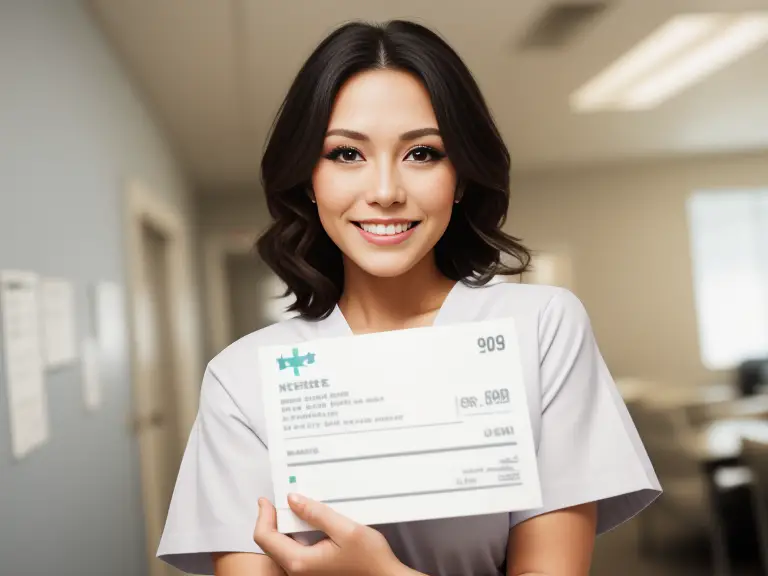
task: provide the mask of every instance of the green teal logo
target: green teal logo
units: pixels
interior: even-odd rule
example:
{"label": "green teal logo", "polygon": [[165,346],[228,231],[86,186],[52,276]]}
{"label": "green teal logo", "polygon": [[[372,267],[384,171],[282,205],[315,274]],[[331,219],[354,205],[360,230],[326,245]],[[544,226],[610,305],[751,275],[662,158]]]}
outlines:
{"label": "green teal logo", "polygon": [[300,356],[298,348],[293,348],[291,357],[286,358],[281,355],[277,360],[280,371],[287,369],[293,369],[294,375],[299,377],[300,373],[299,369],[308,365],[314,364],[315,360],[315,353],[308,353]]}

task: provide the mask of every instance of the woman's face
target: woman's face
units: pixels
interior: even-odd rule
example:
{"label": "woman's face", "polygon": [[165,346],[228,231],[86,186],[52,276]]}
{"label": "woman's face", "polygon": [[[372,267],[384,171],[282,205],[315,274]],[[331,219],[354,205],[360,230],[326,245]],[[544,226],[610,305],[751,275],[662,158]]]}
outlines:
{"label": "woman's face", "polygon": [[404,72],[389,70],[366,71],[351,78],[340,90],[332,111],[321,157],[313,173],[313,189],[321,222],[326,232],[346,257],[346,261],[377,277],[395,277],[405,273],[429,255],[447,227],[451,216],[456,187],[456,172],[446,155],[428,93],[417,79]]}

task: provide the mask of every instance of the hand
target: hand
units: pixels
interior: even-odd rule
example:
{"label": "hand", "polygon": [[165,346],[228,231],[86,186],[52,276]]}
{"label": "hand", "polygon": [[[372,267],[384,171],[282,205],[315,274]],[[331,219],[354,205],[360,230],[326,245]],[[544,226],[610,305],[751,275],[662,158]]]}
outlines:
{"label": "hand", "polygon": [[383,535],[369,527],[358,524],[336,512],[326,505],[298,495],[291,495],[288,500],[291,508],[298,517],[326,534],[328,538],[310,546],[306,546],[277,531],[276,511],[272,504],[262,498],[259,502],[259,515],[253,539],[264,552],[281,566],[289,576],[393,576],[401,572],[410,573],[396,558]]}

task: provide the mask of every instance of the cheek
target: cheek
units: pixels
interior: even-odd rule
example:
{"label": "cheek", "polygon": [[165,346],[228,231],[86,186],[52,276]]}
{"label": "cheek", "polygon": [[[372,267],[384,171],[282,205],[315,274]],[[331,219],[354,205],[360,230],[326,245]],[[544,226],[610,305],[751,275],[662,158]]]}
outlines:
{"label": "cheek", "polygon": [[321,162],[315,170],[312,179],[312,185],[317,205],[321,218],[326,219],[340,216],[353,204],[355,195],[353,187],[341,177],[332,165]]}
{"label": "cheek", "polygon": [[452,170],[445,170],[445,172],[436,174],[432,174],[418,182],[413,182],[411,187],[410,194],[425,214],[432,217],[449,216],[452,209],[455,197],[456,179]]}

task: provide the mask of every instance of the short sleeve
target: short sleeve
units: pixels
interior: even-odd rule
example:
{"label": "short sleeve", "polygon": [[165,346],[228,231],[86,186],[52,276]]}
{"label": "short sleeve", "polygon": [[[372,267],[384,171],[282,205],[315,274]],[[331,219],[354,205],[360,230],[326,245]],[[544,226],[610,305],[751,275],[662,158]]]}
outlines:
{"label": "short sleeve", "polygon": [[512,526],[537,515],[590,502],[598,502],[598,534],[608,531],[636,515],[661,494],[661,488],[641,440],[597,346],[585,308],[574,294],[559,288],[539,316],[539,354],[542,415],[537,454],[542,494],[543,508],[512,513],[510,519]]}
{"label": "short sleeve", "polygon": [[211,552],[262,552],[253,541],[253,533],[258,515],[258,497],[272,497],[272,486],[267,448],[248,422],[227,389],[209,366],[204,375],[200,397],[200,405],[183,458],[158,551],[158,557],[186,573],[214,575]]}

